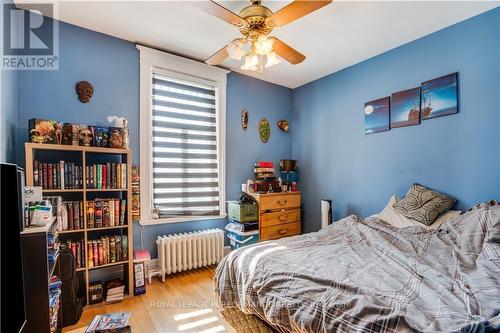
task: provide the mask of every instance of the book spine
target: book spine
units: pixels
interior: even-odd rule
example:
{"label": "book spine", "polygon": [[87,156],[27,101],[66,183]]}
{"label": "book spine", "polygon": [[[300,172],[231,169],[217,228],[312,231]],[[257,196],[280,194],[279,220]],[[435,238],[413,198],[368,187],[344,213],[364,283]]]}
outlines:
{"label": "book spine", "polygon": [[91,267],[95,266],[93,264],[93,250],[92,241],[89,240],[87,244],[87,267],[91,268]]}
{"label": "book spine", "polygon": [[47,189],[52,189],[53,179],[53,166],[50,162],[47,166],[47,173],[48,177],[47,184]]}
{"label": "book spine", "polygon": [[103,252],[102,239],[101,239],[97,241],[98,247],[98,263],[99,265],[103,265]]}
{"label": "book spine", "polygon": [[123,259],[124,261],[128,260],[128,239],[127,235],[122,235],[121,237],[122,253]]}
{"label": "book spine", "polygon": [[103,200],[102,203],[102,221],[103,227],[109,227],[110,225],[110,216],[109,203],[107,200]]}
{"label": "book spine", "polygon": [[69,201],[71,202],[67,202],[68,210],[68,222],[69,230],[73,230],[74,229],[74,225],[73,206],[73,202]]}
{"label": "book spine", "polygon": [[126,188],[128,187],[127,178],[127,166],[124,162],[122,165],[122,188]]}
{"label": "book spine", "polygon": [[48,168],[47,163],[42,163],[43,181],[43,189],[48,189]]}
{"label": "book spine", "polygon": [[116,252],[115,241],[114,237],[112,237],[110,238],[109,261],[110,263],[114,263],[116,260]]}
{"label": "book spine", "polygon": [[122,249],[121,240],[121,236],[117,235],[115,235],[115,248],[116,254],[115,254],[117,262],[122,261]]}
{"label": "book spine", "polygon": [[113,225],[117,226],[121,224],[120,221],[120,200],[119,198],[115,198],[114,201],[114,218],[115,224]]}
{"label": "book spine", "polygon": [[61,160],[59,165],[60,169],[60,187],[61,189],[65,189],[65,161]]}
{"label": "book spine", "polygon": [[108,200],[109,212],[109,217],[110,223],[109,221],[110,226],[114,226],[115,224],[115,216],[114,214],[115,210],[114,205],[115,201],[111,199],[112,200]]}
{"label": "book spine", "polygon": [[76,230],[80,229],[80,216],[79,207],[79,203],[78,201],[74,201],[73,204],[73,214],[74,228],[72,229]]}
{"label": "book spine", "polygon": [[118,163],[117,166],[117,187],[120,189],[124,188],[123,187],[121,180],[121,163]]}
{"label": "book spine", "polygon": [[76,267],[79,268],[81,267],[81,246],[80,242],[77,242],[76,245],[76,258],[75,256],[76,262]]}
{"label": "book spine", "polygon": [[100,200],[96,200],[94,201],[95,207],[94,213],[95,227],[97,228],[101,228],[102,226],[102,201]]}
{"label": "book spine", "polygon": [[85,222],[84,217],[83,201],[80,201],[79,203],[80,211],[79,209],[80,217],[80,229],[84,229]]}
{"label": "book spine", "polygon": [[125,221],[126,207],[126,200],[124,199],[121,200],[120,209],[120,225],[125,225]]}
{"label": "book spine", "polygon": [[94,201],[87,201],[87,227],[90,228],[94,228]]}
{"label": "book spine", "polygon": [[106,188],[111,188],[111,164],[112,163],[108,162],[106,164]]}
{"label": "book spine", "polygon": [[33,162],[33,182],[34,186],[39,186],[38,180],[39,182],[38,173],[38,162],[39,161],[35,160]]}
{"label": "book spine", "polygon": [[94,266],[98,266],[99,265],[98,248],[97,241],[93,240],[92,242],[93,252],[93,260]]}

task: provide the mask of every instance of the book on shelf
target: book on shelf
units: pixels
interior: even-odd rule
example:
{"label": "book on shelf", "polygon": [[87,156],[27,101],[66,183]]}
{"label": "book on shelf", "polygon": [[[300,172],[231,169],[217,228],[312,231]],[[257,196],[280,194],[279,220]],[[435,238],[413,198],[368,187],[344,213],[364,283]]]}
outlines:
{"label": "book on shelf", "polygon": [[76,269],[77,268],[84,268],[85,266],[85,244],[83,239],[76,241],[70,240],[72,239],[68,239],[61,245],[63,246],[71,251],[73,255],[75,262]]}
{"label": "book on shelf", "polygon": [[106,297],[106,301],[108,302],[119,301],[123,300],[124,296],[125,286],[124,281],[120,279],[112,279],[114,280],[110,280],[105,283]]}
{"label": "book on shelf", "polygon": [[105,235],[98,239],[88,240],[87,245],[87,255],[88,267],[95,267],[128,260],[128,239],[127,235]]}
{"label": "book on shelf", "polygon": [[126,205],[126,199],[114,198],[96,198],[95,200],[87,201],[87,228],[91,229],[94,228],[109,227],[125,225]]}
{"label": "book on shelf", "polygon": [[127,167],[126,163],[112,163],[108,162],[104,164],[98,164],[90,165],[86,166],[86,174],[88,175],[86,179],[86,184],[87,188],[92,189],[123,189],[127,187]]}
{"label": "book on shelf", "polygon": [[82,166],[78,165],[74,162],[69,162],[62,160],[55,163],[51,163],[41,162],[37,160],[34,160],[33,165],[33,186],[41,186],[45,190],[68,189],[79,189],[83,188],[83,174]]}
{"label": "book on shelf", "polygon": [[70,230],[79,230],[84,229],[84,216],[83,201],[62,201],[61,207],[59,215],[60,219],[59,230],[63,231]]}
{"label": "book on shelf", "polygon": [[103,285],[101,281],[94,281],[96,282],[91,282],[89,285],[89,304],[95,304],[99,303],[103,301],[103,293],[104,295],[103,289]]}

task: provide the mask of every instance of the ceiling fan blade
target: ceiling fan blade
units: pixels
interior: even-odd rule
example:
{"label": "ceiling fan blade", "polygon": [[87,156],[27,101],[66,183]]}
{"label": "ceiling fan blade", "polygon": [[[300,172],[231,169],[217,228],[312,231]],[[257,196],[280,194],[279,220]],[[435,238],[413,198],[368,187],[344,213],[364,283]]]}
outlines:
{"label": "ceiling fan blade", "polygon": [[273,40],[273,49],[278,55],[286,60],[290,63],[294,65],[301,63],[305,58],[305,56],[290,46],[279,39],[275,37],[268,37]]}
{"label": "ceiling fan blade", "polygon": [[205,61],[206,64],[213,65],[217,65],[221,63],[227,58],[229,57],[229,55],[227,51],[227,46],[225,46],[212,55],[206,60]]}
{"label": "ceiling fan blade", "polygon": [[298,19],[331,3],[334,0],[326,0],[322,1],[318,0],[296,0],[282,8],[270,16],[267,20],[272,26],[277,27],[285,25]]}
{"label": "ceiling fan blade", "polygon": [[232,25],[240,27],[246,24],[245,20],[238,15],[226,8],[215,2],[210,0],[208,1],[188,1],[188,3],[226,22]]}

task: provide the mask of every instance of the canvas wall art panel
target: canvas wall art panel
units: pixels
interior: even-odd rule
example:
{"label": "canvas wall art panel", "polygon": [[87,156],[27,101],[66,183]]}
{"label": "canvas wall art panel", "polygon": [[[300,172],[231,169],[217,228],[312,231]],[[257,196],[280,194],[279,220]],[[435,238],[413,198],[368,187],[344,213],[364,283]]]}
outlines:
{"label": "canvas wall art panel", "polygon": [[369,102],[365,103],[364,111],[365,129],[365,134],[371,134],[390,130],[390,97],[385,97]]}
{"label": "canvas wall art panel", "polygon": [[422,110],[422,119],[430,119],[442,116],[458,113],[458,73],[454,73],[445,76],[424,82],[421,86],[422,92],[421,100]]}
{"label": "canvas wall art panel", "polygon": [[407,126],[418,125],[420,122],[420,87],[397,92],[392,94],[391,99],[390,114],[391,124],[391,128],[394,128]]}

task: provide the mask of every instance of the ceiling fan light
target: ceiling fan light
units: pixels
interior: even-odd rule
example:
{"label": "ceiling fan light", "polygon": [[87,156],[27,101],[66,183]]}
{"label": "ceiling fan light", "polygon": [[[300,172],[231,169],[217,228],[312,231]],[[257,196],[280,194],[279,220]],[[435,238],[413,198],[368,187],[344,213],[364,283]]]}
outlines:
{"label": "ceiling fan light", "polygon": [[281,60],[273,50],[272,52],[268,53],[267,56],[267,61],[265,67],[268,68],[281,63]]}
{"label": "ceiling fan light", "polygon": [[258,63],[259,60],[257,55],[255,54],[250,54],[245,57],[245,62],[241,67],[242,70],[245,70],[254,71],[258,69],[257,67]]}
{"label": "ceiling fan light", "polygon": [[273,40],[268,38],[264,35],[260,35],[257,40],[254,42],[255,52],[260,55],[266,55],[271,52],[273,51]]}
{"label": "ceiling fan light", "polygon": [[226,49],[230,58],[237,60],[241,60],[245,52],[243,48],[244,44],[242,40],[235,40],[227,45]]}

